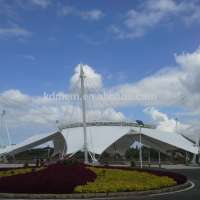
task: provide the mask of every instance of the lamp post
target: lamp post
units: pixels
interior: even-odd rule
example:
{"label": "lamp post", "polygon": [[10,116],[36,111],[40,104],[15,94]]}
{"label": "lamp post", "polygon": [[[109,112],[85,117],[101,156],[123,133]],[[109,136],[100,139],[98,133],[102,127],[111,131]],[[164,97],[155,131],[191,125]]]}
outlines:
{"label": "lamp post", "polygon": [[144,128],[144,124],[143,121],[139,120],[136,120],[136,121],[139,126],[139,138],[140,146],[139,153],[140,167],[141,169],[143,166],[142,151],[142,135],[141,130],[143,126]]}

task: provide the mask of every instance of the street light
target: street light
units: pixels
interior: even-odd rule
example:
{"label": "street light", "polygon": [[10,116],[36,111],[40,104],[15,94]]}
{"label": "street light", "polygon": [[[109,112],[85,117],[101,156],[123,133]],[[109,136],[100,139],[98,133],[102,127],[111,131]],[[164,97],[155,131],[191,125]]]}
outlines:
{"label": "street light", "polygon": [[143,121],[139,120],[136,120],[136,122],[139,126],[139,135],[140,147],[139,156],[140,164],[140,168],[144,167],[143,166],[142,159],[142,143],[141,130],[143,126],[144,128],[144,124]]}

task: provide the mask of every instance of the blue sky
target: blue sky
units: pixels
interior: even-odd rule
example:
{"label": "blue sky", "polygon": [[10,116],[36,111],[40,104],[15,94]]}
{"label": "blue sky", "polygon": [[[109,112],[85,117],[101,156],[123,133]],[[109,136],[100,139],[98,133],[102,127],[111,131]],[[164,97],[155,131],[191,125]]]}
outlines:
{"label": "blue sky", "polygon": [[[134,81],[141,79],[141,78],[157,71],[162,67],[174,64],[174,53],[179,53],[196,50],[200,42],[198,35],[200,31],[200,27],[196,23],[187,26],[175,19],[171,20],[165,24],[159,24],[147,32],[144,36],[133,39],[117,39],[109,31],[109,27],[119,21],[128,10],[139,7],[137,1],[115,2],[117,1],[85,1],[56,1],[50,1],[51,3],[46,9],[36,5],[25,5],[29,8],[24,8],[14,1],[5,1],[14,10],[16,17],[1,17],[2,28],[10,27],[9,23],[14,23],[30,32],[31,36],[24,37],[11,37],[1,36],[1,44],[0,49],[2,71],[0,79],[1,90],[13,88],[17,88],[29,94],[34,94],[38,95],[46,89],[48,84],[50,90],[54,90],[65,89],[67,82],[72,74],[74,66],[81,62],[94,66],[98,72],[106,75],[110,73],[123,73],[124,77],[117,82]],[[99,9],[104,13],[104,16],[98,20],[84,20],[80,17],[72,15],[66,16],[59,16],[63,6],[71,6],[84,11]],[[104,80],[109,84],[116,84],[116,80]],[[31,55],[34,59],[28,58]],[[60,6],[56,6],[59,2]]]}
{"label": "blue sky", "polygon": [[[0,0],[0,90],[1,94],[10,90],[18,90],[23,94],[31,97],[40,96],[45,92],[58,92],[60,91],[67,92],[69,88],[70,79],[74,73],[74,67],[81,62],[88,65],[101,75],[103,84],[105,88],[121,87],[127,84],[136,84],[144,79],[155,75],[161,70],[168,68],[175,70],[185,64],[177,62],[175,54],[181,55],[185,52],[191,55],[197,51],[200,43],[200,25],[199,20],[200,14],[200,3],[197,1],[159,0],[139,1],[128,0],[124,1],[106,0],[99,1],[95,0],[76,1],[60,0],[14,0]],[[152,105],[172,117],[177,115],[185,122],[190,117],[183,115],[179,115],[176,113],[189,112],[193,112],[193,107],[188,103],[183,106],[180,102],[168,105],[164,103]],[[115,108],[129,118],[134,119],[140,118],[146,121],[154,120],[143,112],[145,105],[138,106],[134,104],[127,106],[120,106]],[[2,102],[1,107],[5,107]],[[195,115],[195,119],[199,117]]]}

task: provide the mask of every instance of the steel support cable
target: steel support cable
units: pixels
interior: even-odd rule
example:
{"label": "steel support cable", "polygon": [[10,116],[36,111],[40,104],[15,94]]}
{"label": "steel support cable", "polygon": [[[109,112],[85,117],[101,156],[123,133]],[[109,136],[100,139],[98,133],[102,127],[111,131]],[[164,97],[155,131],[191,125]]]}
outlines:
{"label": "steel support cable", "polygon": [[[69,115],[70,117],[69,122],[71,120],[72,123],[73,121],[74,113],[75,107],[76,109],[75,103],[76,105],[76,100],[70,100],[71,111]],[[65,136],[67,143],[68,141],[69,136],[70,132],[70,129],[66,128],[68,129],[64,129],[66,130],[66,138]],[[65,111],[64,115],[64,119],[66,117],[67,111]]]}

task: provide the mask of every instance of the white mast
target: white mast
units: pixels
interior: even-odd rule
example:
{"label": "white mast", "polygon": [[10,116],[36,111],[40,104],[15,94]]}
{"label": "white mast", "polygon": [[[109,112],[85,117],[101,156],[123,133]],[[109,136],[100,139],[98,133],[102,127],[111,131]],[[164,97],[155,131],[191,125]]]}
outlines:
{"label": "white mast", "polygon": [[3,130],[3,124],[4,124],[7,136],[8,141],[8,145],[11,146],[11,139],[9,131],[7,124],[7,122],[5,118],[6,112],[4,109],[1,114],[1,120],[0,118],[1,124],[1,133]]}
{"label": "white mast", "polygon": [[87,138],[86,120],[86,114],[85,99],[85,92],[84,81],[85,77],[82,64],[80,64],[80,71],[81,87],[81,94],[82,110],[82,114],[83,126],[84,140],[84,144],[83,148],[84,152],[84,163],[87,164],[88,164],[88,153]]}

